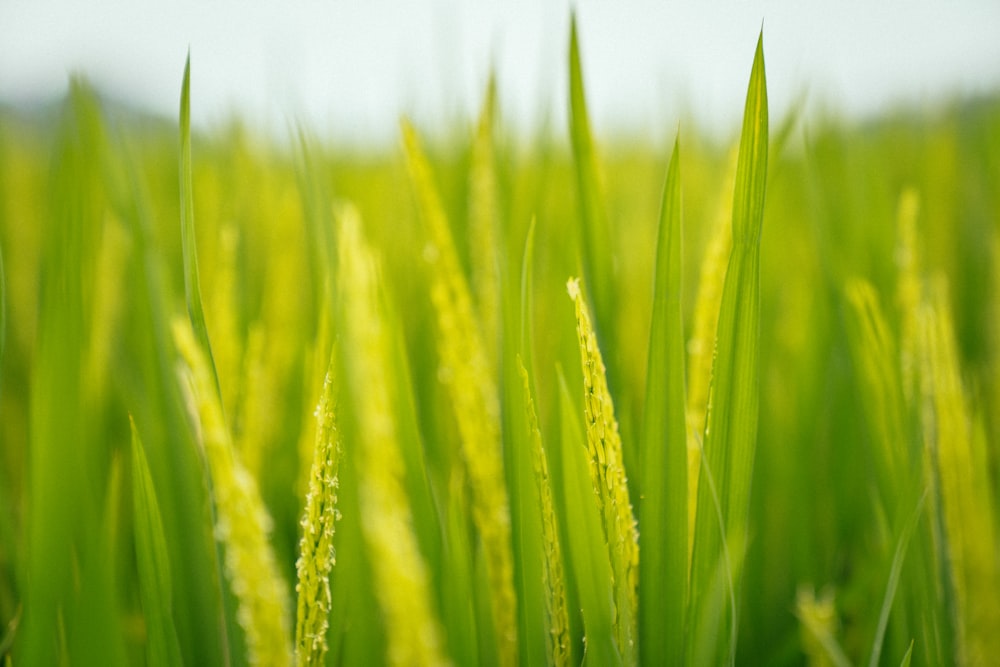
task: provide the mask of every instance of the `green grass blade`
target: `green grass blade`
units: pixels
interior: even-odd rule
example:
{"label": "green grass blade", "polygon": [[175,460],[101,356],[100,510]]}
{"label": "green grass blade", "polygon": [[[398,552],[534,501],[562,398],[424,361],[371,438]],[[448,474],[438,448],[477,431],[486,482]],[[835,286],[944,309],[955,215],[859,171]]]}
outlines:
{"label": "green grass blade", "polygon": [[639,569],[640,656],[648,664],[681,664],[683,660],[688,572],[687,461],[684,361],[685,346],[681,304],[681,198],[679,168],[679,142],[675,142],[664,189],[657,242],[653,310],[650,334],[643,435],[641,445],[641,476],[639,510]]}
{"label": "green grass blade", "polygon": [[[6,290],[6,282],[3,258],[3,253],[2,246],[0,246],[0,362],[2,362],[5,347],[7,323]],[[2,375],[0,375],[0,388],[2,388]]]}
{"label": "green grass blade", "polygon": [[[733,247],[724,285],[716,342],[716,350],[704,442],[704,454],[718,490],[723,516],[724,530],[721,536],[716,518],[707,509],[711,500],[710,489],[702,481],[699,485],[690,597],[693,602],[690,617],[695,623],[703,622],[702,607],[713,604],[707,595],[713,571],[723,550],[722,540],[727,538],[746,543],[750,485],[756,445],[759,398],[760,242],[767,171],[768,124],[766,83],[762,33],[758,41],[748,89],[738,158],[733,210]],[[732,661],[734,656],[736,620],[730,607],[721,604],[723,618],[720,626],[717,661]]]}
{"label": "green grass blade", "polygon": [[139,584],[147,630],[147,660],[151,667],[175,666],[183,664],[173,618],[171,571],[161,515],[152,478],[141,440],[133,421],[132,426],[132,465],[135,549],[139,576]]}
{"label": "green grass blade", "polygon": [[185,293],[187,308],[196,339],[207,357],[217,391],[221,400],[222,396],[207,329],[202,300],[198,266],[194,209],[190,117],[190,54],[187,55],[182,86],[180,108],[180,144],[181,158],[180,167],[181,231]]}
{"label": "green grass blade", "polygon": [[591,482],[586,445],[580,427],[578,413],[560,369],[559,375],[560,391],[561,447],[567,533],[569,537],[569,561],[577,586],[585,629],[584,665],[605,666],[622,665],[622,660],[614,639],[614,611],[615,607],[611,566],[601,527],[602,521],[596,494]]}
{"label": "green grass blade", "polygon": [[575,15],[571,21],[569,64],[570,88],[570,137],[573,150],[581,223],[581,246],[585,284],[595,309],[595,328],[607,350],[616,350],[613,341],[613,319],[612,314],[615,295],[614,246],[606,208],[603,184],[600,178],[597,159],[586,102]]}
{"label": "green grass blade", "polygon": [[916,507],[904,526],[898,539],[892,562],[880,611],[876,631],[868,664],[871,667],[877,667],[880,663],[881,653],[890,614],[901,574],[904,561],[911,537],[923,512],[923,506],[928,494],[926,490],[919,500]]}
{"label": "green grass blade", "polygon": [[914,643],[911,639],[909,646],[900,663],[900,667],[910,667],[912,659],[913,649]]}

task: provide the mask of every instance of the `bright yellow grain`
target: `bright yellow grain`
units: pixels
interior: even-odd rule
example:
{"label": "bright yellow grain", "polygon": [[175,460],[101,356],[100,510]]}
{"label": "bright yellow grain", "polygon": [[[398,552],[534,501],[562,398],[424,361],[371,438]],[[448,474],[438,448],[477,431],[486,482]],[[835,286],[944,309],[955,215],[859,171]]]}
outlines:
{"label": "bright yellow grain", "polygon": [[413,129],[404,123],[403,131],[408,163],[424,220],[430,235],[430,244],[423,254],[430,264],[431,298],[437,321],[441,377],[446,384],[454,410],[472,492],[472,515],[484,547],[494,623],[499,646],[500,665],[514,665],[517,661],[516,599],[513,583],[514,578],[510,515],[501,452],[500,407],[498,392],[466,279],[460,265],[446,216],[432,180],[430,169]]}
{"label": "bright yellow grain", "polygon": [[526,399],[527,421],[530,434],[531,457],[542,511],[541,521],[544,556],[543,571],[543,587],[547,594],[545,600],[549,629],[547,640],[548,653],[551,664],[561,667],[568,665],[570,657],[570,641],[564,568],[546,456],[542,443],[540,430],[531,393],[529,377],[519,354],[517,360]]}
{"label": "bright yellow grain", "polygon": [[198,344],[188,321],[179,319],[173,325],[174,341],[189,370],[189,391],[198,416],[201,440],[211,477],[217,519],[215,538],[223,545],[225,571],[237,603],[237,619],[246,636],[248,660],[253,665],[290,665],[292,660],[287,586],[281,577],[269,539],[272,523],[255,481],[236,456],[228,427],[225,422],[214,379],[205,356]]}
{"label": "bright yellow grain", "polygon": [[391,343],[381,308],[378,271],[374,256],[361,236],[360,223],[354,211],[346,210],[341,218],[339,264],[345,350],[350,350],[346,370],[358,421],[359,471],[359,490],[362,528],[375,580],[375,593],[384,616],[388,644],[386,649],[389,665],[422,665],[432,666],[448,664],[432,599],[430,579],[417,543],[410,506],[403,484],[403,461],[397,436],[392,399],[394,378],[390,371]]}
{"label": "bright yellow grain", "polygon": [[336,402],[331,361],[316,410],[315,445],[304,512],[301,522],[302,533],[296,565],[298,581],[296,588],[297,596],[297,612],[295,646],[297,666],[323,665],[327,648],[326,637],[332,600],[329,577],[336,560],[333,541],[337,511],[336,507],[339,484],[338,476],[340,447],[336,424]]}
{"label": "bright yellow grain", "polygon": [[610,550],[616,607],[615,630],[619,649],[626,664],[635,664],[637,660],[637,642],[636,625],[638,609],[637,592],[639,555],[637,526],[629,496],[623,461],[622,444],[606,377],[606,371],[588,310],[577,279],[570,279],[567,285],[568,292],[575,305],[578,337],[584,381],[584,409],[592,479],[602,513],[604,533]]}

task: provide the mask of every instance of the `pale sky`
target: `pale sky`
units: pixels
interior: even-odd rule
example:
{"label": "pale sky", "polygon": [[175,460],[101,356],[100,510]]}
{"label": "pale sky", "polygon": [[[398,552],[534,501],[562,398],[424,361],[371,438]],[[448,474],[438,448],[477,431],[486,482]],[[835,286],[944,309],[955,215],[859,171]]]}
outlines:
{"label": "pale sky", "polygon": [[531,129],[547,119],[561,132],[565,126],[568,26],[571,9],[576,8],[588,98],[597,134],[623,131],[655,141],[669,140],[685,110],[707,129],[730,131],[739,119],[757,35],[762,24],[772,118],[779,118],[804,90],[811,104],[858,117],[901,103],[926,106],[952,95],[1000,90],[1000,1],[845,1],[701,2],[684,5],[668,1],[548,0],[499,2],[443,0],[268,2],[220,0],[178,0],[164,4],[131,0],[5,0],[0,3],[0,102],[32,102],[63,94],[71,72],[83,73],[103,91],[174,119],[187,48],[192,55],[192,115],[197,126],[217,127],[234,113],[280,137],[299,121],[320,136],[359,142],[396,142],[399,115],[405,113],[425,128],[475,116],[491,66],[496,68],[503,115],[509,125]]}

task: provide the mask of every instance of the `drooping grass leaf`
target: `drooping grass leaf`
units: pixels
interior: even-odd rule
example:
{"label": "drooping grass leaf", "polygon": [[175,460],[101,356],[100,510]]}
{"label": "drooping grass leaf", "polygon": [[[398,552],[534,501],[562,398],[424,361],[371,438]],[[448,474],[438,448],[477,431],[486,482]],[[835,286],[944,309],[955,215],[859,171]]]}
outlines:
{"label": "drooping grass leaf", "polygon": [[[737,169],[733,211],[733,247],[723,289],[704,442],[703,475],[706,463],[712,472],[722,508],[723,531],[710,510],[712,500],[709,486],[700,479],[699,484],[690,596],[692,603],[689,617],[696,625],[707,621],[702,610],[718,601],[712,600],[710,584],[727,538],[746,544],[750,486],[756,445],[759,397],[760,270],[760,242],[767,171],[768,123],[766,83],[762,33],[757,44],[747,95]],[[722,615],[716,656],[711,661],[734,661],[736,617],[731,605],[719,605]],[[694,635],[699,636],[699,628],[693,627]]]}
{"label": "drooping grass leaf", "polygon": [[644,660],[677,666],[683,662],[688,580],[688,519],[686,407],[684,361],[684,333],[681,304],[682,255],[679,139],[674,146],[664,188],[656,251],[653,314],[650,332],[644,422],[640,452],[641,472],[639,511],[639,618],[640,655]]}
{"label": "drooping grass leaf", "polygon": [[136,557],[139,575],[140,591],[148,636],[147,645],[147,660],[150,667],[169,667],[183,664],[173,618],[172,575],[159,505],[144,449],[137,430],[133,421],[132,426],[132,470]]}

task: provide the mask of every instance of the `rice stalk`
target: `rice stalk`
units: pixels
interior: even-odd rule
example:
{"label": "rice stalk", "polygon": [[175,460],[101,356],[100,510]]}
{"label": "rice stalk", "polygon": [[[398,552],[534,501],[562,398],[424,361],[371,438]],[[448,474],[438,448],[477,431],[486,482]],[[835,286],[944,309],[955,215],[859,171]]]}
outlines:
{"label": "rice stalk", "polygon": [[229,415],[241,454],[249,470],[256,472],[242,446],[241,428],[235,426],[241,424],[240,397],[242,388],[257,386],[250,383],[244,383],[243,368],[243,345],[238,307],[239,279],[237,268],[237,255],[241,239],[238,228],[232,222],[222,225],[219,234],[214,286],[210,298],[213,350],[218,368],[222,393],[222,403],[225,413]]}
{"label": "rice stalk", "polygon": [[446,216],[433,182],[429,166],[412,127],[404,122],[403,135],[408,167],[422,216],[430,236],[430,244],[424,254],[430,262],[431,297],[438,328],[438,352],[458,427],[463,455],[473,493],[472,502],[473,518],[483,543],[495,630],[499,646],[501,666],[517,663],[517,618],[511,538],[511,522],[501,449],[500,403],[480,325],[476,319],[469,288],[461,268]]}
{"label": "rice stalk", "polygon": [[1000,610],[992,593],[1000,586],[996,553],[995,516],[983,448],[976,448],[973,417],[961,379],[957,344],[944,279],[939,277],[929,285],[928,300],[918,313],[919,356],[924,433],[932,458],[940,495],[940,507],[943,519],[946,560],[955,601],[954,618],[956,660],[959,664],[980,665],[989,664],[999,649],[995,629],[1000,626]]}
{"label": "rice stalk", "polygon": [[330,584],[330,573],[337,560],[333,542],[337,512],[336,508],[339,479],[340,442],[337,430],[335,384],[331,376],[334,371],[332,357],[316,410],[315,444],[304,511],[300,524],[302,531],[297,562],[297,605],[295,639],[296,665],[323,665],[328,647],[326,637],[332,603]]}
{"label": "rice stalk", "polygon": [[899,354],[902,383],[905,398],[909,403],[914,400],[917,389],[916,385],[918,332],[917,314],[923,301],[921,270],[921,256],[918,245],[917,221],[920,205],[919,193],[913,188],[906,188],[900,195],[897,212],[897,242],[896,255],[897,275],[896,302],[900,316],[900,347]]}
{"label": "rice stalk", "polygon": [[564,569],[554,503],[547,461],[532,397],[530,378],[522,360],[518,354],[517,361],[525,398],[531,460],[535,475],[535,481],[540,500],[543,553],[543,589],[546,593],[545,604],[549,630],[547,644],[549,664],[564,667],[570,663],[570,649],[569,626]]}
{"label": "rice stalk", "polygon": [[473,142],[469,178],[469,236],[473,292],[490,367],[495,376],[499,367],[501,302],[500,297],[500,271],[497,254],[499,243],[499,206],[495,168],[495,152],[493,138],[493,128],[495,120],[495,79],[491,76],[487,88],[487,92]]}
{"label": "rice stalk", "polygon": [[811,587],[800,586],[796,596],[795,614],[799,621],[803,647],[810,667],[850,667],[851,663],[836,638],[839,625],[834,597],[832,589],[825,589],[819,599]]}
{"label": "rice stalk", "polygon": [[636,664],[638,659],[637,635],[639,554],[638,533],[629,495],[623,460],[622,444],[607,381],[605,367],[578,280],[570,279],[566,288],[575,305],[578,338],[584,382],[584,412],[592,483],[598,497],[605,541],[610,551],[616,613],[614,624],[618,646],[626,665]]}
{"label": "rice stalk", "polygon": [[387,638],[386,656],[390,665],[448,665],[433,602],[430,578],[417,542],[410,505],[403,484],[403,461],[397,436],[392,397],[392,376],[389,366],[391,351],[389,331],[382,312],[378,270],[375,257],[361,236],[360,223],[356,214],[349,210],[341,215],[340,228],[339,283],[343,308],[341,320],[344,334],[345,366],[350,394],[358,422],[359,488],[362,529],[375,579],[375,593],[385,619]]}
{"label": "rice stalk", "polygon": [[269,542],[272,523],[254,479],[238,459],[223,414],[213,373],[191,326],[180,320],[175,320],[173,327],[174,342],[188,368],[188,390],[197,414],[203,450],[211,476],[216,517],[215,536],[223,546],[225,571],[237,603],[236,617],[246,636],[248,661],[253,665],[290,665],[292,660],[287,584],[282,580],[274,552]]}
{"label": "rice stalk", "polygon": [[614,667],[624,664],[616,641],[615,598],[612,569],[602,523],[601,499],[592,482],[588,482],[588,470],[592,470],[593,462],[587,455],[584,435],[580,429],[578,408],[574,405],[561,369],[557,369],[559,380],[560,446],[568,556],[568,561],[576,583],[584,626],[584,646],[583,665],[598,667]]}

